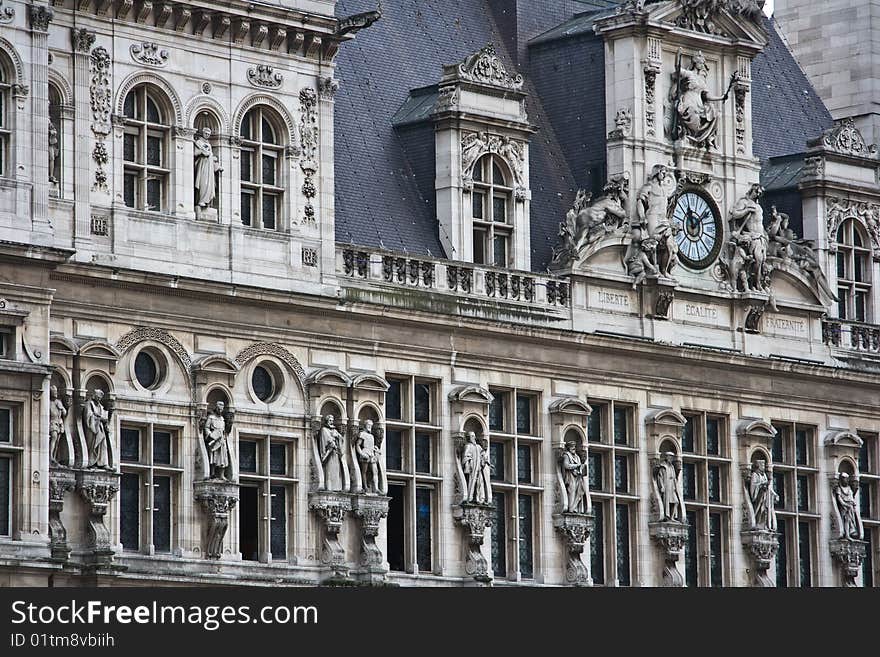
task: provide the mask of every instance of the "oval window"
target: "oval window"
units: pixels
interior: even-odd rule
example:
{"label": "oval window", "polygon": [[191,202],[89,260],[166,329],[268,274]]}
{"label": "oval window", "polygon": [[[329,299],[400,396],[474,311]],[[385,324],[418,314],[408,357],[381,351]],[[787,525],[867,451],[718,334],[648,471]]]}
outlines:
{"label": "oval window", "polygon": [[264,402],[268,402],[274,397],[275,391],[275,383],[274,378],[269,370],[265,367],[261,366],[257,366],[253,371],[252,380],[252,385],[257,398]]}
{"label": "oval window", "polygon": [[159,377],[159,369],[156,361],[150,354],[145,351],[141,351],[137,356],[135,360],[135,375],[138,382],[143,388],[152,389],[157,385]]}

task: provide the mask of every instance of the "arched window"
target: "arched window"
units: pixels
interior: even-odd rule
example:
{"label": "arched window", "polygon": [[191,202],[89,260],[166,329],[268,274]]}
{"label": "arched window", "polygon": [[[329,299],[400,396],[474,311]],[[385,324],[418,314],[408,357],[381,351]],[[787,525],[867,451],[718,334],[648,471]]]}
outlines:
{"label": "arched window", "polygon": [[143,84],[134,88],[126,97],[123,108],[125,130],[124,137],[124,202],[127,207],[155,212],[168,210],[168,191],[170,172],[168,150],[170,127],[161,92],[149,84]]}
{"label": "arched window", "polygon": [[483,157],[474,165],[473,174],[472,210],[474,263],[507,267],[511,257],[512,216],[511,216],[513,189],[506,173],[507,167],[499,157],[490,154]]}
{"label": "arched window", "polygon": [[871,253],[870,244],[861,228],[852,219],[845,222],[839,227],[837,235],[837,256],[838,304],[840,318],[854,321],[867,322],[870,314],[871,268]]}
{"label": "arched window", "polygon": [[241,219],[242,225],[272,230],[279,228],[283,194],[281,164],[283,160],[284,142],[282,138],[281,122],[273,111],[266,107],[258,106],[248,112],[241,125]]}
{"label": "arched window", "polygon": [[53,188],[53,193],[57,195],[62,178],[63,170],[63,137],[62,96],[55,85],[49,84],[49,141],[48,145],[49,151],[49,180]]}
{"label": "arched window", "polygon": [[5,60],[0,57],[0,176],[9,176],[11,173],[9,169],[9,162],[11,158],[11,148],[12,126],[11,114],[12,110],[12,85],[10,81],[9,70]]}

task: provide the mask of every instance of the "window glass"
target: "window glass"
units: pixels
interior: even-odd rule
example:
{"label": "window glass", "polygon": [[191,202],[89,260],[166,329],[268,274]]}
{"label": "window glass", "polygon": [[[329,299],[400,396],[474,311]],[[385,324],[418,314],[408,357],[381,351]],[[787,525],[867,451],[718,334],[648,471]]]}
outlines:
{"label": "window glass", "polygon": [[169,431],[153,430],[153,460],[154,464],[163,465],[171,465],[172,459],[172,435]]}
{"label": "window glass", "polygon": [[629,507],[626,505],[618,504],[616,511],[617,551],[617,568],[618,580],[621,586],[630,586],[631,582],[630,563]]}
{"label": "window glass", "polygon": [[[270,535],[270,551],[273,560],[285,561],[287,557],[287,515],[286,488],[283,486],[272,486],[270,490],[271,502]],[[273,447],[283,447],[283,445],[273,445]]]}
{"label": "window glass", "polygon": [[386,418],[393,420],[403,420],[402,407],[402,381],[393,379],[389,381],[389,389],[386,394],[385,400]]}
{"label": "window glass", "polygon": [[140,475],[133,473],[123,472],[120,483],[120,541],[125,550],[140,550]]}
{"label": "window glass", "polygon": [[140,460],[140,438],[141,432],[137,429],[123,427],[121,431],[120,450],[122,461],[137,462]]}
{"label": "window glass", "polygon": [[534,577],[533,523],[533,510],[532,497],[527,495],[519,495],[519,528],[520,532],[519,557],[520,572],[522,577],[526,579],[530,579]]}
{"label": "window glass", "polygon": [[523,435],[529,435],[533,433],[532,426],[532,398],[524,395],[517,395],[516,408],[516,415],[517,433]]}
{"label": "window glass", "polygon": [[489,418],[490,430],[503,433],[505,429],[505,412],[507,393],[500,391],[492,391],[493,399],[489,406]]}
{"label": "window glass", "polygon": [[519,445],[517,448],[517,464],[518,482],[524,484],[532,484],[532,451],[530,445]]}
{"label": "window glass", "polygon": [[594,525],[590,543],[591,574],[594,585],[601,585],[605,583],[605,559],[604,544],[605,540],[604,515],[604,506],[602,503],[594,504],[593,510],[594,514]]}
{"label": "window glass", "polygon": [[507,527],[506,520],[506,501],[504,492],[493,492],[493,502],[495,509],[495,519],[491,531],[492,542],[491,546],[492,566],[494,573],[496,577],[505,577],[507,574],[506,559],[507,561],[506,546]]}
{"label": "window glass", "polygon": [[498,442],[490,442],[490,460],[493,466],[491,477],[493,480],[502,481],[506,479],[505,444]]}
{"label": "window glass", "polygon": [[241,472],[251,473],[256,474],[258,470],[257,443],[249,440],[239,440],[239,467]]}
{"label": "window glass", "polygon": [[415,387],[415,421],[419,423],[430,424],[431,420],[431,389],[430,385],[416,382]]}
{"label": "window glass", "polygon": [[11,535],[11,516],[12,496],[11,492],[12,484],[12,459],[0,456],[0,536],[7,536]]}
{"label": "window glass", "polygon": [[432,560],[432,505],[431,501],[432,493],[430,489],[418,487],[416,491],[416,554],[419,571],[429,573],[433,571]]}
{"label": "window glass", "polygon": [[386,433],[387,438],[386,455],[386,461],[388,470],[403,471],[403,456],[402,452],[403,446],[403,436],[401,430],[389,429]]}
{"label": "window glass", "polygon": [[432,471],[431,460],[431,438],[430,434],[421,433],[417,433],[415,439],[415,452],[416,472],[429,475]]}
{"label": "window glass", "polygon": [[155,476],[153,488],[153,545],[157,552],[171,552],[171,478],[167,476]]}
{"label": "window glass", "polygon": [[287,446],[282,443],[272,443],[270,446],[270,474],[275,475],[283,476],[287,475]]}

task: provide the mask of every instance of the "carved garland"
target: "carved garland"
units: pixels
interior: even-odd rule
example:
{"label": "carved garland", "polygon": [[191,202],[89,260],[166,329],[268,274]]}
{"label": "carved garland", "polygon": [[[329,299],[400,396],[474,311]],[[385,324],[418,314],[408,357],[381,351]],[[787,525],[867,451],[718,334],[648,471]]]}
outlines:
{"label": "carved garland", "polygon": [[304,224],[316,224],[316,214],[313,201],[317,194],[317,190],[314,180],[318,168],[317,155],[319,136],[316,107],[317,103],[317,94],[313,89],[303,88],[300,93],[301,112],[300,131],[300,140],[302,152],[302,158],[300,166],[305,178],[302,188],[302,193],[306,199],[306,204],[304,210]]}
{"label": "carved garland", "polygon": [[184,365],[186,370],[189,371],[192,364],[192,360],[189,354],[183,345],[167,331],[163,329],[152,327],[138,327],[126,334],[117,342],[116,347],[122,354],[131,349],[134,345],[144,341],[150,340],[161,343],[170,349],[181,361]]}
{"label": "carved garland", "polygon": [[130,47],[130,52],[132,59],[142,64],[155,67],[164,67],[168,62],[170,55],[168,50],[160,47],[160,45],[154,42],[143,42],[139,44],[132,44]]}
{"label": "carved garland", "polygon": [[247,72],[247,77],[250,84],[256,87],[274,89],[280,88],[283,83],[284,78],[281,72],[275,71],[274,68],[268,65],[261,65],[251,68]]}
{"label": "carved garland", "polygon": [[837,231],[842,223],[849,219],[859,220],[868,229],[874,248],[874,259],[880,261],[880,205],[873,203],[835,197],[827,198],[828,206],[826,218],[829,244],[835,243]]}
{"label": "carved garland", "polygon": [[481,133],[465,133],[462,137],[461,147],[462,167],[462,175],[471,180],[473,166],[483,156],[490,153],[496,154],[503,158],[510,167],[518,187],[525,187],[524,182],[525,149],[522,143],[509,137],[491,134],[487,132]]}
{"label": "carved garland", "polygon": [[305,389],[305,383],[306,375],[304,369],[296,357],[286,349],[277,343],[261,342],[249,346],[242,350],[234,359],[237,364],[242,367],[255,358],[262,356],[273,356],[278,358],[288,365],[296,375],[303,389]]}
{"label": "carved garland", "polygon": [[823,135],[822,141],[824,146],[838,153],[859,157],[871,158],[877,155],[876,146],[869,146],[864,139],[863,135],[856,126],[853,117],[844,120]]}
{"label": "carved garland", "polygon": [[661,66],[659,62],[650,61],[645,64],[644,70],[645,90],[645,117],[646,131],[649,136],[656,136],[656,80],[657,76],[661,70]]}
{"label": "carved garland", "polygon": [[497,55],[494,45],[488,44],[485,48],[470,56],[458,66],[458,75],[461,79],[474,82],[494,85],[514,90],[520,90],[524,83],[523,75],[510,75]]}

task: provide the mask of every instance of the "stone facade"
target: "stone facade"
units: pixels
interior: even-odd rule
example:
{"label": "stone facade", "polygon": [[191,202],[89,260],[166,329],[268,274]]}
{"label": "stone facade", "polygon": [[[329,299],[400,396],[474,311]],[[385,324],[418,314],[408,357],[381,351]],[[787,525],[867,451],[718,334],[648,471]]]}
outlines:
{"label": "stone facade", "polygon": [[[543,273],[530,256],[531,193],[547,173],[529,157],[536,130],[526,110],[528,81],[487,46],[435,73],[435,90],[412,92],[404,107],[432,127],[441,256],[399,252],[345,242],[335,235],[335,98],[340,82],[335,77],[337,51],[383,25],[378,11],[337,18],[332,0],[289,0],[284,11],[270,4],[235,2],[210,10],[203,3],[53,2],[51,7],[6,0],[0,4],[4,168],[0,176],[0,585],[246,585],[567,586],[846,586],[878,583],[880,535],[880,331],[874,309],[880,307],[880,192],[876,154],[847,122],[803,145],[803,236],[790,232],[786,216],[761,205],[760,162],[752,152],[751,63],[767,43],[763,25],[750,14],[727,7],[707,20],[678,2],[628,3],[595,17],[595,33],[605,41],[608,186],[595,201],[584,191],[568,218],[561,216],[560,256]],[[504,262],[478,257],[471,241],[482,229],[506,241]],[[856,318],[834,300],[845,292],[866,311]],[[486,216],[476,211],[478,194],[502,200]],[[840,256],[859,263],[859,277],[837,267]]]}

